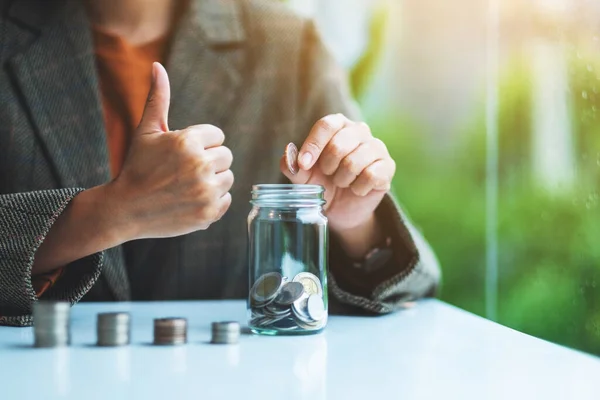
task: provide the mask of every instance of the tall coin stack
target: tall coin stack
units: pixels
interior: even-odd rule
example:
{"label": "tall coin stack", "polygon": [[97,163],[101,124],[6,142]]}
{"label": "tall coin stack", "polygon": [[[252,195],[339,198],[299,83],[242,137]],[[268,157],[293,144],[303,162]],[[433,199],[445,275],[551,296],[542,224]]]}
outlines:
{"label": "tall coin stack", "polygon": [[70,333],[70,304],[66,302],[59,302],[39,301],[34,303],[33,310],[34,335],[35,339],[34,346],[41,348],[69,346],[71,340]]}
{"label": "tall coin stack", "polygon": [[122,346],[130,344],[130,313],[115,312],[117,313],[102,313],[97,315],[97,346]]}
{"label": "tall coin stack", "polygon": [[212,323],[212,338],[211,343],[216,344],[237,344],[239,340],[241,328],[239,322],[231,322],[216,322]]}
{"label": "tall coin stack", "polygon": [[154,345],[182,345],[187,343],[187,320],[184,318],[163,318],[154,320]]}
{"label": "tall coin stack", "polygon": [[296,275],[291,281],[277,272],[271,272],[261,276],[254,284],[250,292],[250,305],[252,316],[249,326],[264,329],[271,329],[277,331],[294,331],[299,332],[320,330],[325,326],[327,318],[327,312],[323,296],[323,289],[320,279],[315,275],[309,272],[303,272]]}

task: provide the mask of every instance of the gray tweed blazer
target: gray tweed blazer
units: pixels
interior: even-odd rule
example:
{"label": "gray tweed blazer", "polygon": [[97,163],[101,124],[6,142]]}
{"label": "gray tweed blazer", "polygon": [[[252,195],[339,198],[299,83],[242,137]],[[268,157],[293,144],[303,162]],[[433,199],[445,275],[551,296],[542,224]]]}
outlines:
{"label": "gray tweed blazer", "polygon": [[[322,44],[312,23],[292,14],[276,2],[248,0],[195,0],[178,26],[166,66],[173,86],[169,126],[174,130],[198,123],[209,123],[221,127],[227,135],[226,144],[233,151],[236,183],[232,190],[233,204],[224,219],[207,230],[172,239],[135,241],[72,263],[56,284],[42,296],[76,303],[81,300],[107,301],[246,298],[248,290],[246,221],[251,184],[283,181],[277,163],[287,142],[302,143],[314,122],[330,113],[342,112],[354,119],[359,118],[346,86],[345,79]],[[34,254],[57,218],[79,192],[110,180],[108,156],[92,41],[86,16],[79,0],[0,0],[0,324],[30,325],[32,305],[37,300],[30,277]],[[382,269],[370,272],[354,269],[331,237],[328,278],[331,312],[389,313],[403,302],[434,294],[440,278],[439,267],[430,248],[402,213],[393,195],[386,196],[377,212],[394,242],[394,258]]]}

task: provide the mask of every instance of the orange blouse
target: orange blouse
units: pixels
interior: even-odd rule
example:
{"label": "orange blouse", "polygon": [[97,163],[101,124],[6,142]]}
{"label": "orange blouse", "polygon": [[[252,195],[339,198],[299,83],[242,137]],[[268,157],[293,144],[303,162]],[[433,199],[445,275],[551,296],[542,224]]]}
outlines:
{"label": "orange blouse", "polygon": [[[151,71],[152,63],[157,61],[162,63],[166,55],[168,39],[164,37],[141,46],[133,46],[122,38],[95,27],[92,32],[94,41],[96,60],[109,156],[110,170],[113,178],[118,176],[125,159],[131,135],[139,123],[144,109],[151,83]],[[32,276],[32,283],[38,298],[59,279],[63,272],[63,267],[47,274]]]}

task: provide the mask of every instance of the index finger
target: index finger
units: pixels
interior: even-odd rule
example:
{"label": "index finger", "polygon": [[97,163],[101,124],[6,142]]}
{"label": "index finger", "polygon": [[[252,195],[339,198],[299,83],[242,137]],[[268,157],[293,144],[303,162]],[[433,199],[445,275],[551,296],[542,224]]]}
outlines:
{"label": "index finger", "polygon": [[205,124],[199,125],[194,125],[187,128],[186,130],[197,137],[200,141],[205,149],[207,149],[222,146],[225,140],[225,135],[221,129],[213,125]]}
{"label": "index finger", "polygon": [[350,121],[343,114],[333,114],[325,117],[318,121],[313,127],[301,148],[298,161],[301,169],[308,170],[316,163],[325,147],[337,132],[349,125]]}

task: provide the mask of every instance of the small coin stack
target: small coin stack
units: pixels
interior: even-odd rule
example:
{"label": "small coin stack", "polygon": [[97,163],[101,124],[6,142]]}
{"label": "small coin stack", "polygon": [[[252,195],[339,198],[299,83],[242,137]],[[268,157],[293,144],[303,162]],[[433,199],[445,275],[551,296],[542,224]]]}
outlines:
{"label": "small coin stack", "polygon": [[241,328],[239,322],[229,321],[224,322],[212,322],[212,338],[211,343],[216,344],[237,344],[239,340]]}
{"label": "small coin stack", "polygon": [[187,319],[183,318],[163,318],[154,320],[154,345],[182,345],[187,343]]}
{"label": "small coin stack", "polygon": [[70,304],[66,302],[55,302],[39,301],[34,304],[33,311],[34,334],[35,338],[34,346],[40,348],[68,346],[71,340],[70,333]]}
{"label": "small coin stack", "polygon": [[250,324],[253,327],[264,329],[271,329],[279,331],[307,331],[318,330],[324,327],[327,319],[327,312],[323,298],[323,287],[318,277],[308,272],[299,273],[291,281],[277,272],[271,272],[261,276],[254,284],[250,293],[250,306],[252,314]]}
{"label": "small coin stack", "polygon": [[102,313],[97,315],[97,346],[122,346],[130,344],[130,314],[117,312],[118,313]]}

